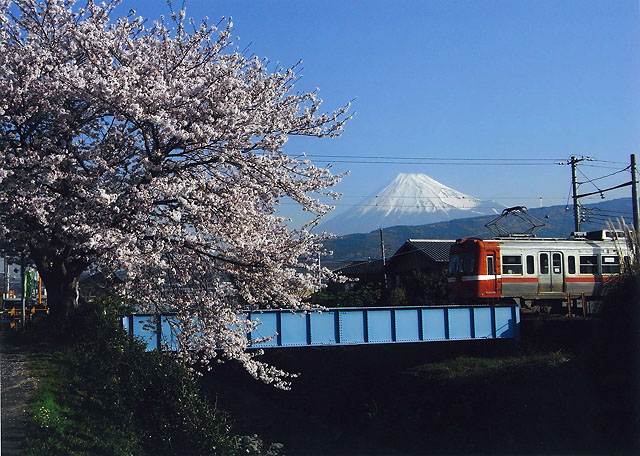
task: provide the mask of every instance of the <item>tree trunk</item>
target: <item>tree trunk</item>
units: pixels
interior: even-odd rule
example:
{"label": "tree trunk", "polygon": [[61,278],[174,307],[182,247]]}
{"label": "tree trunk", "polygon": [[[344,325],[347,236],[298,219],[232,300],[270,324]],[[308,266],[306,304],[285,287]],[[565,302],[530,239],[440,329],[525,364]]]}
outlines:
{"label": "tree trunk", "polygon": [[47,292],[47,304],[51,316],[56,322],[61,323],[67,320],[70,310],[78,304],[78,277],[66,277],[61,275],[57,278],[51,276],[48,281],[43,278]]}
{"label": "tree trunk", "polygon": [[79,277],[84,268],[80,267],[67,259],[62,259],[58,256],[51,255],[47,252],[37,251],[32,251],[36,266],[46,288],[47,294],[47,305],[49,309],[49,313],[54,322],[59,325],[66,321],[72,308],[78,305],[78,287]]}

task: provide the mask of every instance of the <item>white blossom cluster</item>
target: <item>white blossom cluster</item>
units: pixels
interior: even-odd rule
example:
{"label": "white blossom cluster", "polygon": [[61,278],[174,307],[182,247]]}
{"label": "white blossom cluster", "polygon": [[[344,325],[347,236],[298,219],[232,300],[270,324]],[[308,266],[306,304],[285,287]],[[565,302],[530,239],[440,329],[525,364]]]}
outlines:
{"label": "white blossom cluster", "polygon": [[[342,178],[299,157],[285,155],[282,148],[290,135],[337,137],[348,119],[347,107],[321,114],[316,93],[294,93],[295,68],[268,71],[266,62],[237,52],[230,41],[231,21],[222,28],[186,20],[184,10],[150,24],[131,11],[126,17],[113,19],[117,3],[79,5],[73,0],[0,0],[0,224],[7,240],[27,246],[47,286],[52,306],[67,299],[81,272],[92,266],[105,272],[125,270],[130,294],[147,310],[170,309],[178,312],[181,354],[188,360],[207,363],[221,356],[241,361],[253,376],[285,388],[285,373],[258,361],[245,351],[250,323],[240,316],[241,310],[262,307],[308,308],[301,300],[318,287],[318,276],[330,273],[308,260],[318,254],[320,239],[308,231],[331,207],[320,202],[319,195],[340,196],[328,190]],[[282,198],[290,198],[316,218],[300,229],[290,229],[275,211]]]}

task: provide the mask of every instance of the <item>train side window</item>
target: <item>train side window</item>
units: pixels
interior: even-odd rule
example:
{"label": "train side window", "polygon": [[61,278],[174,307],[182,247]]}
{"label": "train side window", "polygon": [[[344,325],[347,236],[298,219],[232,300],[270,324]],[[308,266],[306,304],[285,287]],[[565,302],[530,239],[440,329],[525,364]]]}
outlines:
{"label": "train side window", "polygon": [[502,257],[502,273],[508,275],[522,275],[523,271],[522,263],[522,259],[520,255],[506,255]]}
{"label": "train side window", "polygon": [[575,256],[571,255],[572,256],[568,256],[568,270],[569,274],[575,274],[576,272],[576,267]]}
{"label": "train side window", "polygon": [[618,256],[602,256],[602,274],[611,274],[620,272],[620,260]]}
{"label": "train side window", "polygon": [[580,256],[580,274],[597,274],[597,256],[593,255],[594,256]]}
{"label": "train side window", "polygon": [[535,272],[534,257],[533,255],[529,255],[526,257],[527,269],[527,274],[534,274]]}
{"label": "train side window", "polygon": [[540,256],[540,273],[543,274],[548,274],[549,272],[549,258],[547,253],[541,253]]}

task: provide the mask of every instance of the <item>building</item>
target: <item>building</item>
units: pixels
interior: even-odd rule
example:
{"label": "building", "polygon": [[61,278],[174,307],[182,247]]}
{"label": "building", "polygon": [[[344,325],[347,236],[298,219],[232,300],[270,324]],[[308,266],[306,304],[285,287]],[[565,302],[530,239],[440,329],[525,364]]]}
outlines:
{"label": "building", "polygon": [[372,285],[372,284],[379,285],[383,283],[384,279],[383,263],[382,259],[368,259],[370,260],[358,261],[354,261],[347,265],[337,269],[334,272],[350,279],[357,279],[357,282],[352,281],[342,284],[342,288],[347,291],[357,286]]}
{"label": "building", "polygon": [[430,274],[433,273],[440,273],[446,270],[448,266],[449,256],[449,252],[451,245],[455,243],[455,240],[413,239],[408,239],[394,254],[387,262],[385,271],[387,275],[389,286],[394,287],[398,287],[407,283],[409,278],[413,273],[418,272]]}

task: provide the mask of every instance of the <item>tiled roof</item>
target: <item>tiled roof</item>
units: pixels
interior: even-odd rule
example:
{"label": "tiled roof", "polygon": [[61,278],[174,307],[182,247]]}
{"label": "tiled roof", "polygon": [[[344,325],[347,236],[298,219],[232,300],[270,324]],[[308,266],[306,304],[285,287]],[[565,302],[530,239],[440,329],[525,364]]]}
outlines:
{"label": "tiled roof", "polygon": [[345,275],[353,275],[376,274],[381,274],[382,272],[383,264],[381,259],[374,259],[376,260],[360,261],[355,261],[348,265],[342,267],[335,270],[335,272]]}
{"label": "tiled roof", "polygon": [[449,261],[449,252],[451,245],[455,243],[455,240],[438,240],[416,239],[408,239],[404,245],[400,248],[398,252],[401,250],[406,251],[406,246],[408,245],[421,252],[436,262],[441,262],[445,263]]}

